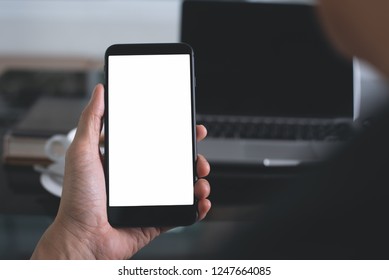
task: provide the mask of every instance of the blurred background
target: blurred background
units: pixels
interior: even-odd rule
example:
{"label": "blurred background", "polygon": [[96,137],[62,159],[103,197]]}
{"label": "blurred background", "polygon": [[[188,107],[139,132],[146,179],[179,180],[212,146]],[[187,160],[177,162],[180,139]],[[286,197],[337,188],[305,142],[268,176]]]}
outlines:
{"label": "blurred background", "polygon": [[[39,153],[45,140],[51,135],[58,133],[64,134],[76,125],[78,117],[95,84],[103,81],[103,56],[107,47],[115,43],[176,42],[180,40],[181,0],[66,0],[16,0],[8,1],[0,0],[0,135],[3,140],[1,147],[2,162],[0,174],[0,259],[28,259],[41,235],[54,218],[59,202],[54,190],[43,189],[40,174],[34,170],[34,165],[47,163]],[[206,258],[207,252],[211,251],[214,241],[223,237],[232,227],[241,226],[265,206],[264,202],[269,194],[282,190],[290,179],[299,173],[295,169],[270,170],[252,167],[214,165],[209,178],[212,188],[213,209],[205,221],[190,227],[176,229],[161,237],[134,257],[139,259],[158,258]],[[360,104],[360,118],[367,121],[372,111],[387,101],[387,82],[373,69],[361,61],[362,92]],[[61,116],[62,110],[67,114]]]}

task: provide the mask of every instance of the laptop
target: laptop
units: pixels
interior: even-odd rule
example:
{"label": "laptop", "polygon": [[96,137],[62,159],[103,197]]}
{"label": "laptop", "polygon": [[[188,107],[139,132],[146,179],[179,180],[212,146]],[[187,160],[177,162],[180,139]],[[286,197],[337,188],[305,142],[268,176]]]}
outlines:
{"label": "laptop", "polygon": [[208,130],[208,137],[198,145],[198,150],[213,164],[252,164],[268,166],[292,166],[320,161],[349,139],[358,112],[355,97],[360,89],[356,62],[344,58],[335,51],[323,33],[316,17],[314,6],[307,4],[273,3],[234,1],[184,1],[182,5],[181,32],[181,41],[190,44],[194,50],[195,58],[197,122],[206,126]]}

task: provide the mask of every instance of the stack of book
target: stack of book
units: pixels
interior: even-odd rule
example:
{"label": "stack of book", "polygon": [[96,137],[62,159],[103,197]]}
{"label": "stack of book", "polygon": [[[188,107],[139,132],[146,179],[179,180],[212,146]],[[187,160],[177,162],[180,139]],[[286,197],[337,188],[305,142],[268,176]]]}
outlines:
{"label": "stack of book", "polygon": [[66,135],[70,130],[77,126],[78,120],[83,109],[87,101],[85,98],[69,98],[47,97],[42,97],[36,102],[26,114],[23,119],[5,134],[3,140],[3,163],[9,165],[36,165],[34,164],[47,165],[51,163],[44,151],[44,147],[47,140],[55,134],[62,134]]}

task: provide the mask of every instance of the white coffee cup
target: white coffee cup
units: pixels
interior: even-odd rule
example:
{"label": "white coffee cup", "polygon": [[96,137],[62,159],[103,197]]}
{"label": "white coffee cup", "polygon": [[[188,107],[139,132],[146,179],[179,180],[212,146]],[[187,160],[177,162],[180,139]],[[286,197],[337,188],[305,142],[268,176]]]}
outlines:
{"label": "white coffee cup", "polygon": [[56,163],[63,163],[65,162],[65,158],[66,152],[73,140],[76,132],[76,128],[72,129],[72,131],[71,129],[67,135],[58,134],[54,135],[50,138],[47,141],[44,148],[46,156],[51,160]]}

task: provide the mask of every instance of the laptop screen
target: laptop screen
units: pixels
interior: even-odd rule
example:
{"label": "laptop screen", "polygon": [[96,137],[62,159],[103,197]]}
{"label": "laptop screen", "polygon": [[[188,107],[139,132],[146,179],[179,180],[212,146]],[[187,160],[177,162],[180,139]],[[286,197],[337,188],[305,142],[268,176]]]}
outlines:
{"label": "laptop screen", "polygon": [[181,29],[181,41],[188,43],[193,47],[195,55],[195,68],[197,85],[196,92],[196,105],[198,114],[261,116],[333,118],[338,117],[353,118],[353,64],[339,55],[328,42],[317,21],[314,7],[309,5],[216,1],[187,1],[183,3]]}

